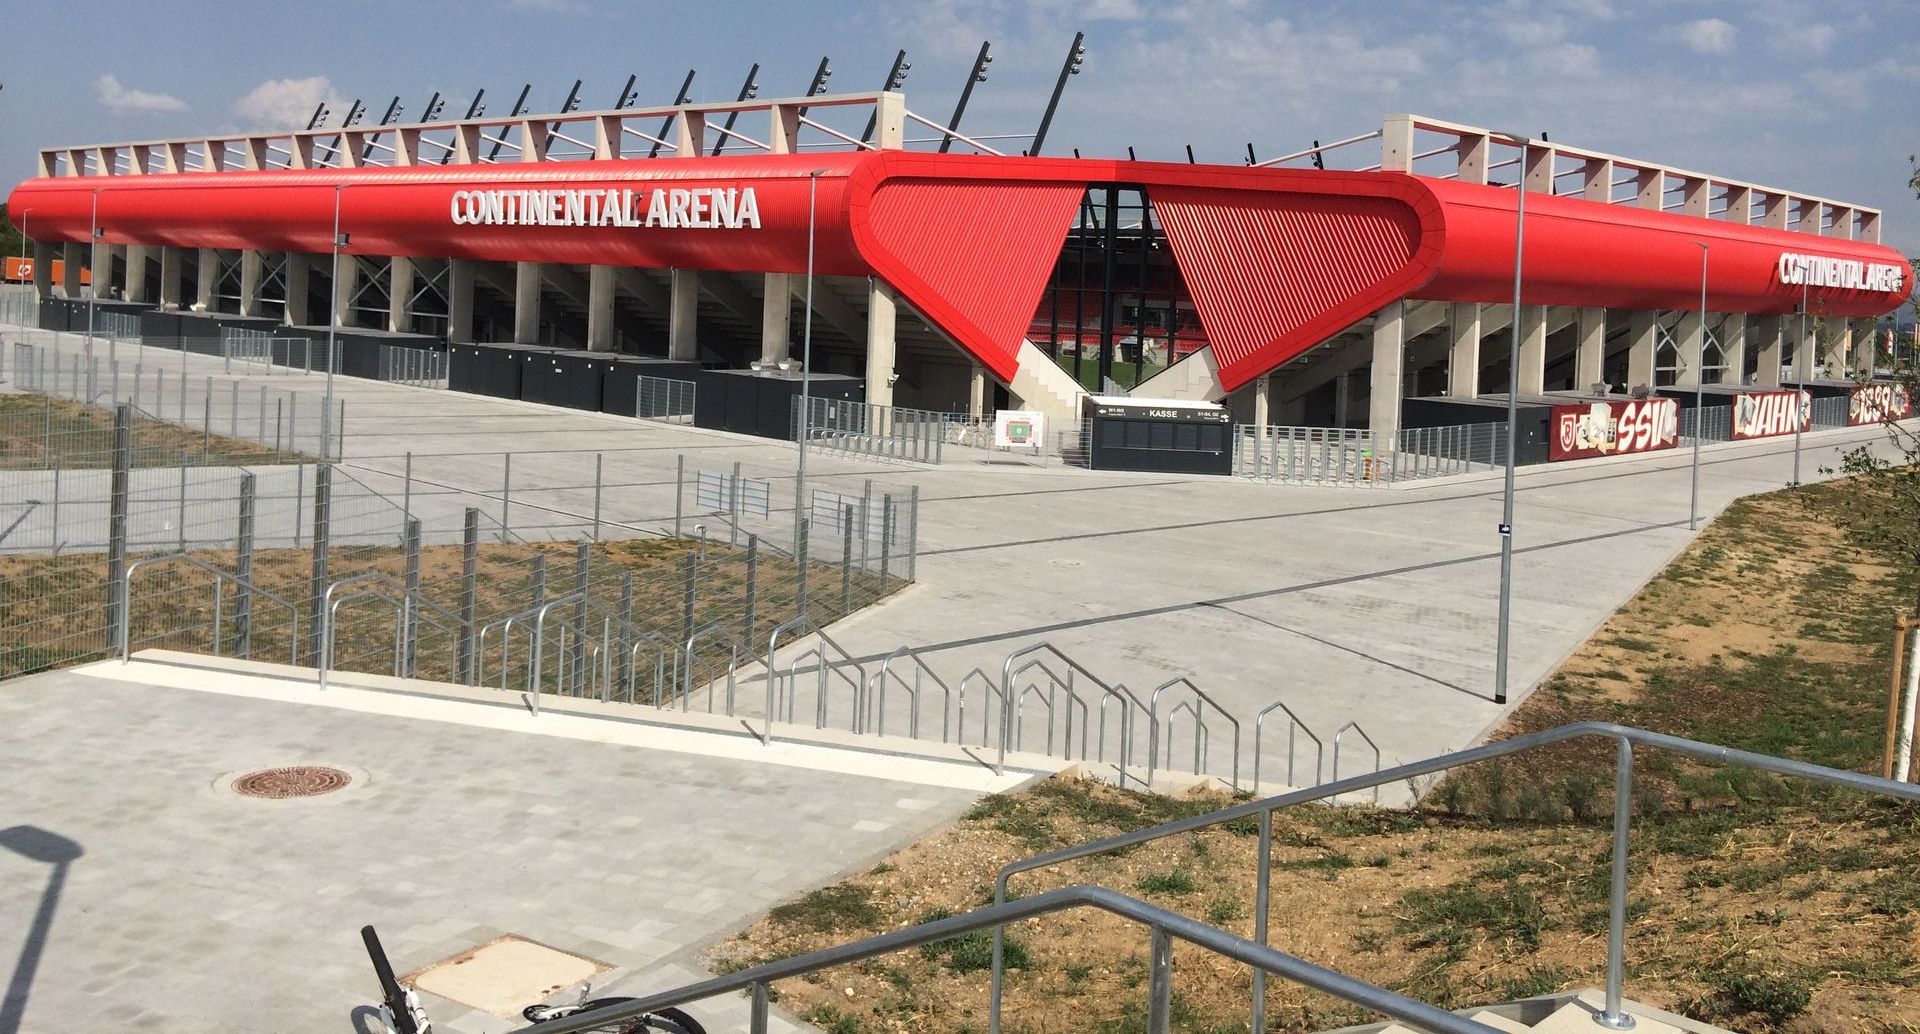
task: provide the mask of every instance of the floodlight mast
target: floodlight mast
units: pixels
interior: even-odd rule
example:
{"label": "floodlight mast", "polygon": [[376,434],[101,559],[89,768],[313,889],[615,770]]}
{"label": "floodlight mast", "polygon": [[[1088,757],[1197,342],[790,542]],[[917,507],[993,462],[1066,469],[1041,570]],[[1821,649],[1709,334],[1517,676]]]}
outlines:
{"label": "floodlight mast", "polygon": [[[1040,154],[1069,76],[1080,74],[1086,53],[1084,45],[1085,32],[1076,33],[1032,143],[1027,151],[1028,156],[1036,156]],[[1193,160],[1189,146],[1189,161]]]}
{"label": "floodlight mast", "polygon": [[[711,155],[718,157],[732,136],[732,130],[739,113],[737,109],[728,113],[719,133]],[[745,101],[757,97],[757,76],[760,66],[757,62],[751,66],[736,101]]]}
{"label": "floodlight mast", "polygon": [[[676,115],[670,112],[663,122],[659,136],[649,150],[648,157],[653,158],[658,156],[663,141],[673,128]],[[690,69],[687,73],[673,103],[673,107],[677,108],[687,103],[690,97],[690,88],[697,70]]]}
{"label": "floodlight mast", "polygon": [[975,62],[958,100],[938,149],[940,153],[947,153],[950,149],[976,83],[985,81],[987,77],[986,66],[991,63],[990,41],[983,41]]}
{"label": "floodlight mast", "polygon": [[[906,51],[898,50],[886,80],[880,92],[896,92],[902,87],[911,64],[906,60]],[[863,145],[869,142],[877,125],[877,111],[870,115],[869,121],[860,138]]]}

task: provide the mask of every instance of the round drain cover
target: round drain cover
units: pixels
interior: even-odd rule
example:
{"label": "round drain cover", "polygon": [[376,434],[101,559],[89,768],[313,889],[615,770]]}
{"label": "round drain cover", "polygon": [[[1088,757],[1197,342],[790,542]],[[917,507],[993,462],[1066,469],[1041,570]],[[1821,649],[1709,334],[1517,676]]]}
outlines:
{"label": "round drain cover", "polygon": [[346,772],[336,768],[317,766],[297,766],[266,769],[245,774],[235,779],[231,788],[240,795],[268,799],[285,799],[317,796],[345,788],[353,778]]}

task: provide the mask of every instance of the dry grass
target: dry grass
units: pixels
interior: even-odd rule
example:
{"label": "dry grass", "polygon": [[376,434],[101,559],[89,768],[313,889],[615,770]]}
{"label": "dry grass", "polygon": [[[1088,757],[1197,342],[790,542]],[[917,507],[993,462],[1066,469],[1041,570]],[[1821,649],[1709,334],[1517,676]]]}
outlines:
{"label": "dry grass", "polygon": [[[0,394],[0,470],[49,470],[57,460],[64,469],[95,469],[112,467],[113,417],[112,410],[37,394]],[[135,420],[132,439],[133,466],[176,466],[184,452],[190,463],[219,462],[225,464],[312,462],[312,458],[289,451],[149,419]]]}
{"label": "dry grass", "polygon": [[[1627,984],[1634,997],[1738,1030],[1920,1031],[1920,810],[1642,754],[1636,805]],[[1599,984],[1604,978],[1610,749],[1578,744],[1459,774],[1432,790],[1417,813],[1302,807],[1277,820],[1271,942],[1283,950],[1450,1008]],[[1834,518],[1841,484],[1751,499],[1734,507],[1604,628],[1517,713],[1506,734],[1599,717],[1845,768],[1878,771],[1891,609],[1904,594],[1902,574],[1864,554]],[[1046,849],[1223,805],[1224,799],[1168,799],[1057,779],[1015,796],[988,798],[960,823],[902,851],[877,868],[784,909],[712,952],[715,967],[730,969],[977,907],[990,900],[993,874],[1004,863]],[[1019,923],[1005,1001],[1009,1032],[1124,1032],[1144,1029],[1146,934],[1103,915],[1068,914]],[[981,938],[934,951],[900,954],[779,987],[785,1006],[835,1032],[985,1029],[987,976]],[[1020,878],[1016,893],[1079,883],[1105,884],[1246,935],[1251,933],[1255,842],[1251,823],[1172,838]],[[1176,1030],[1245,1031],[1251,979],[1243,969],[1190,949],[1176,951]],[[1277,980],[1270,983],[1269,1022],[1275,1030],[1322,1030],[1372,1018]]]}

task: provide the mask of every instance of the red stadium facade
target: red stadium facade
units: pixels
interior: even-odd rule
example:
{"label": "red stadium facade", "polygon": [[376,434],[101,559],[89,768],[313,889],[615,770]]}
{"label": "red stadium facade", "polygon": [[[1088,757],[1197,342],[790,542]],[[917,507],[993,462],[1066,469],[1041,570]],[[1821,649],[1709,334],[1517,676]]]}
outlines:
{"label": "red stadium facade", "polygon": [[[1370,364],[1368,411],[1377,432],[1397,427],[1411,347],[1423,333],[1447,345],[1440,394],[1480,395],[1483,308],[1512,312],[1519,191],[1485,182],[1498,139],[1484,132],[1400,115],[1385,124],[1381,166],[1351,171],[916,152],[886,146],[816,153],[707,154],[683,133],[684,159],[591,156],[497,161],[315,162],[315,139],[290,134],[289,161],[247,160],[240,169],[208,143],[196,172],[178,143],[44,152],[44,175],[16,187],[6,206],[39,246],[123,248],[126,292],[171,305],[167,251],[309,256],[329,252],[336,224],[347,234],[346,253],[373,260],[585,270],[587,308],[598,311],[599,269],[668,271],[675,320],[682,273],[766,277],[759,299],[771,314],[801,273],[855,281],[898,302],[1025,408],[1071,410],[1073,383],[1061,370],[1061,273],[1100,191],[1139,197],[1137,306],[1120,289],[1137,355],[1154,349],[1146,325],[1195,323],[1197,357],[1162,370],[1140,360],[1141,395],[1222,399],[1251,386],[1262,424],[1274,384],[1302,357],[1349,340]],[[1781,317],[1805,310],[1844,330],[1896,308],[1910,290],[1906,260],[1877,242],[1877,212],[1541,144],[1512,147],[1527,179],[1521,305],[1524,394],[1545,392],[1551,350],[1572,358],[1562,387],[1579,392],[1604,376],[1612,352],[1631,379],[1654,386],[1659,334],[1684,339],[1685,319],[1720,318],[1714,338],[1726,360],[1729,316],[1738,316],[1743,357],[1720,367],[1720,383],[1776,386],[1781,368],[1820,357],[1783,355]],[[869,400],[891,402],[898,369],[891,344],[864,350]],[[1412,159],[1415,132],[1453,138],[1452,174],[1423,174]],[[880,333],[871,296],[840,319],[846,338],[864,306],[870,338]],[[1176,283],[1177,299],[1157,308],[1149,296],[1156,283]],[[1850,369],[1859,348],[1849,340],[1826,346]],[[958,408],[970,400],[920,393],[927,408]],[[762,102],[778,131],[793,102]],[[1121,323],[1111,297],[1102,297],[1108,338]],[[1083,252],[1075,304],[1083,313],[1089,262]],[[609,115],[567,115],[597,128],[604,145]],[[535,124],[523,122],[523,156],[537,153]],[[759,355],[780,358],[787,329],[764,331],[781,339]],[[899,95],[864,98],[885,116]],[[156,254],[163,274],[156,293],[146,275]],[[1577,173],[1585,189],[1556,189],[1556,180]],[[751,308],[751,288],[733,294],[735,310]],[[698,109],[682,108],[679,124],[702,123]],[[1705,362],[1674,380],[1713,375]],[[450,314],[447,333],[458,340],[462,320]],[[1599,311],[1599,330],[1575,324]],[[1579,339],[1554,350],[1550,335]],[[1075,368],[1086,338],[1075,331]]]}

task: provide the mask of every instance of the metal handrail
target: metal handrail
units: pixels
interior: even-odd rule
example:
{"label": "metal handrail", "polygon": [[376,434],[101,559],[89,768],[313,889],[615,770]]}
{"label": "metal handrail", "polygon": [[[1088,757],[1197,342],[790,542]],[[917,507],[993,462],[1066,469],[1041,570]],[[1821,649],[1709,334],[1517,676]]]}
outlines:
{"label": "metal handrail", "polygon": [[1256,973],[1270,973],[1435,1034],[1498,1034],[1494,1028],[1326,968],[1109,889],[1095,886],[1074,886],[983,908],[963,914],[764,964],[596,1010],[517,1029],[513,1034],[579,1034],[673,1007],[740,991],[751,991],[750,1032],[767,1032],[770,983],[964,935],[970,932],[1077,908],[1092,908],[1148,926],[1151,935],[1148,1032],[1165,1034],[1171,1010],[1172,941],[1177,939],[1254,968]]}
{"label": "metal handrail", "polygon": [[[1191,691],[1197,699],[1217,712],[1229,722],[1233,729],[1233,759],[1231,789],[1239,793],[1241,725],[1235,717],[1199,688],[1187,676],[1178,676],[1156,687],[1150,695],[1149,718],[1149,758],[1147,784],[1150,788],[1155,774],[1160,728],[1158,705],[1161,694],[1170,688],[1182,686]],[[1192,710],[1197,726],[1201,721],[1198,705]]]}
{"label": "metal handrail", "polygon": [[335,629],[333,617],[337,607],[335,592],[345,586],[370,582],[387,590],[398,591],[398,597],[388,596],[379,589],[364,590],[347,597],[380,596],[394,602],[401,612],[401,621],[404,627],[417,605],[423,605],[428,612],[436,612],[452,622],[452,627],[427,615],[428,621],[444,631],[460,625],[460,618],[417,592],[410,592],[404,584],[383,573],[367,572],[339,580],[328,585],[323,595],[321,639],[321,653],[317,670],[318,689],[326,690],[332,664]]}
{"label": "metal handrail", "polygon": [[[145,567],[162,563],[183,563],[215,576],[217,586],[221,581],[230,582],[279,606],[288,612],[292,623],[290,633],[291,643],[289,664],[297,664],[299,637],[299,611],[296,605],[273,593],[261,588],[250,580],[223,570],[190,554],[174,553],[140,559],[129,565],[122,578],[120,608],[120,651],[123,664],[130,662],[131,642],[131,586],[135,574]],[[215,652],[218,653],[218,622],[215,624]]]}
{"label": "metal handrail", "polygon": [[[1374,751],[1375,772],[1378,772],[1382,755],[1379,747],[1359,724],[1356,720],[1351,720],[1341,727],[1333,737],[1333,766],[1331,775],[1334,780],[1339,779],[1339,762],[1342,736],[1350,730],[1358,734]],[[1373,800],[1377,805],[1379,798],[1379,784],[1373,786]]]}
{"label": "metal handrail", "polygon": [[778,671],[775,660],[781,636],[792,630],[810,628],[817,631],[817,626],[809,616],[801,614],[775,627],[769,635],[767,651],[765,657],[765,675],[767,683],[763,733],[761,739],[763,746],[770,746],[773,741],[773,725],[776,713],[776,693],[778,682]]}
{"label": "metal handrail", "polygon": [[1251,793],[1259,794],[1261,785],[1260,774],[1262,755],[1261,743],[1264,722],[1270,713],[1277,709],[1285,713],[1289,720],[1289,749],[1287,786],[1294,786],[1295,739],[1296,731],[1304,733],[1316,745],[1316,757],[1314,785],[1319,783],[1324,763],[1325,746],[1322,741],[1293,710],[1279,700],[1257,713],[1255,725],[1253,768]]}
{"label": "metal handrail", "polygon": [[[1126,687],[1110,685],[1048,641],[1042,641],[1017,650],[1010,654],[1003,666],[1002,677],[1003,700],[1012,700],[1012,674],[1016,660],[1045,651],[1055,657],[1072,670],[1084,676],[1111,698],[1120,700],[1122,709],[1122,743],[1117,782],[1123,789],[1126,785],[1128,768],[1131,756],[1133,714],[1127,704],[1147,714],[1147,709]],[[1007,736],[1004,728],[1001,743],[1001,762],[1004,766]],[[1011,722],[1011,708],[1004,708],[1002,718],[1003,724]],[[1102,701],[1103,733],[1106,700]]]}
{"label": "metal handrail", "polygon": [[[1584,737],[1604,737],[1617,743],[1607,984],[1604,1017],[1616,1022],[1626,1017],[1621,1008],[1624,965],[1628,827],[1631,811],[1633,745],[1665,750],[1704,761],[1738,766],[1920,803],[1920,786],[1603,722],[1580,722],[1487,744],[1241,804],[1020,859],[1003,866],[995,878],[995,903],[1004,902],[1013,875],[1251,817],[1260,821],[1255,912],[1255,941],[1264,942],[1269,898],[1273,815],[1279,810],[1484,761],[1509,756]],[[996,930],[989,1022],[989,1034],[1000,1031],[1000,996],[1004,972],[1002,931]],[[1264,1030],[1263,974],[1256,968],[1252,1029]]]}

